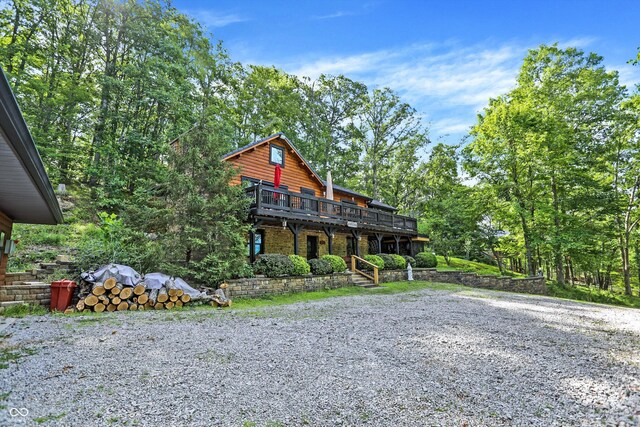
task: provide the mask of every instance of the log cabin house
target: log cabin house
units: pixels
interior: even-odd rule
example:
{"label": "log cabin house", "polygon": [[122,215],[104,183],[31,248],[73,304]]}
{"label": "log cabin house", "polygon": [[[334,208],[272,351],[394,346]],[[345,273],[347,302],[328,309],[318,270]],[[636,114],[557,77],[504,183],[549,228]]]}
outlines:
{"label": "log cabin house", "polygon": [[61,211],[52,187],[32,138],[3,70],[0,67],[0,286],[5,285],[5,276],[8,257],[14,246],[14,242],[11,238],[13,223],[52,224],[59,224],[63,220]]}
{"label": "log cabin house", "polygon": [[[311,259],[327,254],[348,257],[352,255],[361,256],[371,253],[392,253],[412,255],[422,250],[426,238],[418,235],[416,218],[396,214],[397,209],[364,194],[333,184],[333,199],[327,199],[327,182],[318,175],[295,147],[281,132],[239,148],[223,156],[223,160],[234,164],[240,172],[232,181],[231,185],[243,185],[252,201],[249,219],[253,225],[253,230],[248,237],[249,258],[252,263],[258,255],[266,253],[295,254]],[[279,188],[275,188],[275,169],[279,165],[281,172]]]}

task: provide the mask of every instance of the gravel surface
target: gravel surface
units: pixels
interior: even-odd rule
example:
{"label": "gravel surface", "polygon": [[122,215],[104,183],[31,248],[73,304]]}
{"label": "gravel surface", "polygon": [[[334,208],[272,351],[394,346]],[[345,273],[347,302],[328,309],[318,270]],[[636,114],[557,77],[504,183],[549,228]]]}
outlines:
{"label": "gravel surface", "polygon": [[[23,356],[0,371],[1,425],[102,426],[106,425],[227,426],[432,426],[640,426],[640,311],[572,302],[549,298],[461,288],[447,291],[429,289],[401,294],[332,298],[314,302],[249,310],[115,313],[80,317],[45,316],[20,319],[2,329],[2,348]],[[29,409],[27,416],[8,414],[13,407]]]}

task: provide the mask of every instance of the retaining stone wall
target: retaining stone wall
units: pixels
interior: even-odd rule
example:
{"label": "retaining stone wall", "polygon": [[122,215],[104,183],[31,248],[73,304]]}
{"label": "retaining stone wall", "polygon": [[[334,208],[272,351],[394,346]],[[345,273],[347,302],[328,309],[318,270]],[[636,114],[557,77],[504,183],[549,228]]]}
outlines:
{"label": "retaining stone wall", "polygon": [[50,263],[41,263],[39,268],[26,272],[22,272],[6,273],[5,281],[6,285],[19,284],[27,281],[31,282],[40,280],[53,274],[62,275],[62,276],[66,275],[68,279],[73,279],[78,273],[76,266],[71,261],[57,261]]}
{"label": "retaining stone wall", "polygon": [[268,295],[281,294],[306,291],[314,291],[326,289],[332,289],[349,286],[353,285],[352,278],[352,274],[346,273],[336,273],[336,274],[316,276],[309,275],[305,276],[274,278],[259,277],[253,278],[232,280],[228,282],[229,286],[227,290],[227,295],[231,298],[247,297],[252,298]]}
{"label": "retaining stone wall", "polygon": [[42,305],[48,308],[50,304],[51,295],[50,288],[50,284],[46,283],[33,282],[25,282],[27,283],[16,284],[9,286],[4,286],[0,287],[0,302],[5,302],[22,301],[29,304],[36,305]]}
{"label": "retaining stone wall", "polygon": [[[544,277],[515,278],[507,276],[481,275],[457,271],[438,271],[435,269],[413,269],[413,276],[414,280],[421,280],[435,282],[458,284],[471,287],[531,294],[546,295],[547,291],[546,281]],[[380,282],[390,282],[407,280],[407,272],[403,270],[397,271],[380,271]]]}
{"label": "retaining stone wall", "polygon": [[[246,297],[253,298],[268,295],[327,289],[332,289],[354,285],[352,279],[353,275],[349,273],[339,273],[330,275],[271,278],[261,277],[235,280],[229,281],[229,287],[226,291],[230,298]],[[547,291],[546,281],[543,277],[523,278],[502,277],[489,275],[481,275],[456,271],[438,271],[434,269],[413,269],[414,280],[457,284],[467,286],[488,289],[533,294],[545,295]],[[405,269],[395,271],[381,271],[379,277],[381,283],[407,280],[407,273]]]}

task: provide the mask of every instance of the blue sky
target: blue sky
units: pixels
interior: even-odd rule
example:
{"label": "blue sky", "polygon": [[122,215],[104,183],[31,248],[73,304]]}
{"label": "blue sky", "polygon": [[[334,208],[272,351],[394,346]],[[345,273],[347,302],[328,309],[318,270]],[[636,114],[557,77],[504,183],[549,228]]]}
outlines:
{"label": "blue sky", "polygon": [[344,1],[191,1],[173,1],[174,6],[198,20],[217,38],[223,41],[233,60],[260,65],[271,65],[302,76],[316,77],[321,73],[345,75],[373,87],[387,86],[395,90],[421,114],[429,125],[431,140],[457,143],[475,121],[476,113],[486,105],[489,98],[504,93],[513,87],[518,69],[527,50],[543,43],[576,47],[602,55],[608,68],[618,70],[622,82],[630,87],[640,82],[640,66],[633,67],[626,62],[635,56],[640,42],[640,0],[474,1],[404,1],[400,0]]}

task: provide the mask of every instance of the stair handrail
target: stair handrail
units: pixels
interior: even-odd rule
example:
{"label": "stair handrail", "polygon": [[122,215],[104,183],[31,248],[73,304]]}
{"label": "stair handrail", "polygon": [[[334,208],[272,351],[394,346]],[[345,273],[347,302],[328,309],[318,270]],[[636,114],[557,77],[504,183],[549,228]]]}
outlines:
{"label": "stair handrail", "polygon": [[[372,280],[376,286],[379,284],[379,270],[378,266],[362,258],[355,255],[351,255],[351,270],[368,278]],[[357,269],[356,267],[357,265],[356,261],[359,261],[363,263],[372,267],[373,269],[373,276],[369,275],[369,274]]]}

